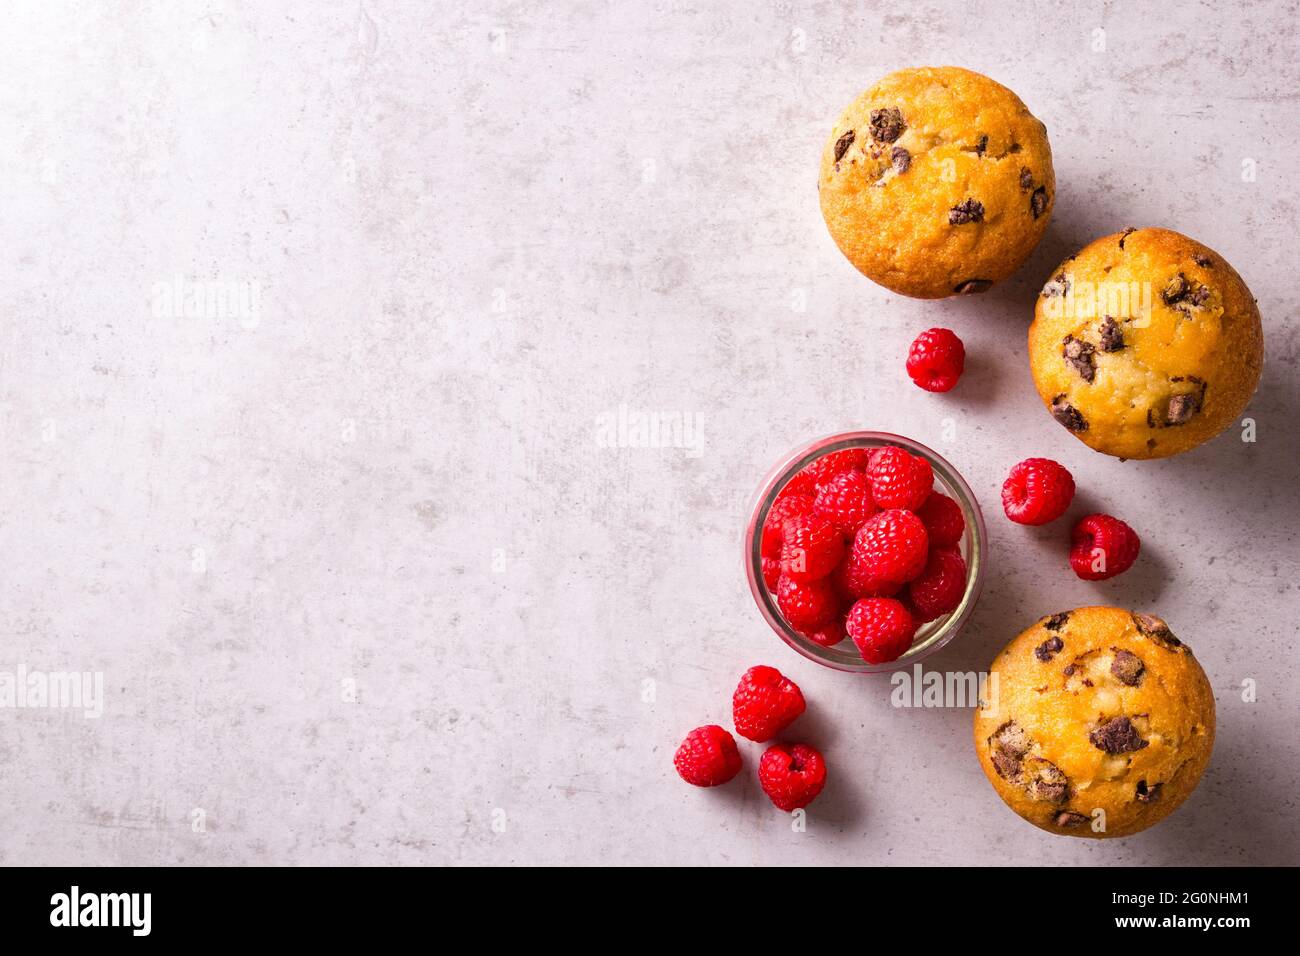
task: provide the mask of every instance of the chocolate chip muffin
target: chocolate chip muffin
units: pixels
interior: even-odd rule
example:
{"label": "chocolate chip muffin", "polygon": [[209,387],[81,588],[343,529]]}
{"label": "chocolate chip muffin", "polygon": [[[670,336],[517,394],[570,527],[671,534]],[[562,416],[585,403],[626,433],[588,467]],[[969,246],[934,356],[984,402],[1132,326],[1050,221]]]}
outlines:
{"label": "chocolate chip muffin", "polygon": [[1013,272],[1038,243],[1050,219],[1055,197],[1055,181],[1046,128],[1011,90],[980,74],[956,67],[905,69],[881,79],[850,105],[833,129],[822,156],[819,184],[821,207],[832,238],[853,265],[872,280],[897,293],[922,299],[983,292]]}
{"label": "chocolate chip muffin", "polygon": [[1220,433],[1244,411],[1259,381],[1263,360],[1262,324],[1256,302],[1238,273],[1215,251],[1183,235],[1162,228],[1129,229],[1094,241],[1059,267],[1041,291],[1029,335],[1030,364],[1037,388],[1054,419],[1093,449],[1121,458],[1158,459],[1193,448]]}
{"label": "chocolate chip muffin", "polygon": [[1011,641],[993,662],[986,694],[987,711],[976,711],[973,734],[979,761],[999,796],[1021,817],[1051,833],[1095,838],[1129,836],[1154,824],[1176,809],[1194,789],[1209,760],[1215,735],[1214,694],[1200,665],[1161,618],[1096,605],[1046,617]]}

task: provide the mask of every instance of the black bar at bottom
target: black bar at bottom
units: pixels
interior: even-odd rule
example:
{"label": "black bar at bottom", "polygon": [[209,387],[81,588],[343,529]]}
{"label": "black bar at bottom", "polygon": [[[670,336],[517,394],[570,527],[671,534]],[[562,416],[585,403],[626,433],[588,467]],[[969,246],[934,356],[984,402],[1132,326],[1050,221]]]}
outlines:
{"label": "black bar at bottom", "polygon": [[597,928],[611,920],[633,920],[644,932],[672,934],[685,931],[676,920],[716,912],[718,934],[732,934],[775,902],[795,920],[811,919],[799,932],[807,933],[834,911],[865,927],[884,919],[897,928],[911,926],[928,939],[947,935],[968,940],[974,928],[1068,908],[1070,933],[1197,933],[1227,942],[1252,929],[1285,927],[1281,912],[1295,874],[1290,869],[1028,868],[898,868],[882,869],[816,869],[625,871],[562,870],[268,869],[9,869],[1,872],[0,919],[8,942],[36,936],[54,943],[61,935],[82,942],[200,941],[204,943],[274,941],[339,945],[402,938],[448,926],[481,933],[484,942],[495,941],[511,930],[527,935],[530,927],[553,942],[575,933],[587,941],[609,935]]}

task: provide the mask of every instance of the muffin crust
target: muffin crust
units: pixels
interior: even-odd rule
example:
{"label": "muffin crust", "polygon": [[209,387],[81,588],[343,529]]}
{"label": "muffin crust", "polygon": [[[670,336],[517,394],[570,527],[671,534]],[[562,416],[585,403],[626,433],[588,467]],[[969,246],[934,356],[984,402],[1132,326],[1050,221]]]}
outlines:
{"label": "muffin crust", "polygon": [[819,183],[821,209],[832,237],[852,264],[875,282],[904,295],[927,299],[982,292],[1014,271],[1039,241],[1050,219],[1055,199],[1055,182],[1046,129],[1011,90],[980,74],[954,66],[902,70],[880,80],[851,104],[834,127],[823,151]]}
{"label": "muffin crust", "polygon": [[1031,369],[1039,395],[1056,421],[1093,449],[1122,458],[1150,459],[1169,456],[1193,448],[1222,432],[1244,411],[1259,381],[1263,362],[1262,326],[1258,307],[1241,277],[1220,255],[1198,242],[1168,229],[1129,229],[1098,239],[1060,265],[1039,294],[1028,339]]}
{"label": "muffin crust", "polygon": [[1192,653],[1159,617],[1096,605],[1047,616],[1010,641],[990,667],[990,711],[976,711],[973,742],[982,768],[1002,800],[1022,818],[1051,833],[1096,838],[1128,836],[1155,824],[1177,808],[1195,788],[1210,758],[1215,734],[1215,704],[1210,684]]}

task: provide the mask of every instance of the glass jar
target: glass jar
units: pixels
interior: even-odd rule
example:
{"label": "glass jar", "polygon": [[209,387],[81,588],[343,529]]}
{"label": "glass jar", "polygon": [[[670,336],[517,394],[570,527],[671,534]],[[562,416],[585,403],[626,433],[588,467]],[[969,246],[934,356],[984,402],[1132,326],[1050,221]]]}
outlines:
{"label": "glass jar", "polygon": [[[817,439],[786,457],[765,477],[758,491],[744,535],[745,562],[750,589],[764,619],[784,642],[802,655],[825,666],[849,672],[872,673],[892,672],[907,668],[947,645],[966,623],[979,596],[986,562],[987,536],[980,508],[968,485],[952,465],[933,450],[909,438],[884,432],[852,431]],[[920,626],[909,650],[896,660],[878,664],[865,663],[849,637],[832,647],[821,647],[788,625],[763,580],[761,561],[761,531],[771,507],[788,481],[813,461],[825,455],[850,448],[874,448],[888,445],[897,446],[931,463],[936,489],[954,500],[960,506],[966,527],[958,547],[967,565],[967,583],[960,602],[952,612]]]}

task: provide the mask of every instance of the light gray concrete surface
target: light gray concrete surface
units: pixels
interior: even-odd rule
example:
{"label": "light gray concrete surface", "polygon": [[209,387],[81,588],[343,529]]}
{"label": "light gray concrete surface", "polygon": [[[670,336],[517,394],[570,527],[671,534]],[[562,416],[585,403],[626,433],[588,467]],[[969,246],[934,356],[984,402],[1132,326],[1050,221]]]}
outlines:
{"label": "light gray concrete surface", "polygon": [[[6,5],[0,40],[0,436],[1,671],[102,673],[102,712],[30,706],[0,709],[0,863],[1220,864],[1298,862],[1296,340],[1298,5],[1047,3],[629,3],[49,4]],[[1041,614],[1096,601],[1160,611],[1197,650],[1219,697],[1219,745],[1201,788],[1173,818],[1138,838],[1104,843],[1051,838],[1003,808],[972,757],[968,710],[894,710],[887,680],[824,671],[780,645],[755,610],[741,570],[740,537],[755,484],[776,458],[813,436],[856,426],[899,431],[936,447],[961,468],[983,502],[992,540],[987,590],[967,631],[930,663],[945,670],[982,669],[1005,641]],[[1217,248],[1245,275],[1266,317],[1267,372],[1250,410],[1259,441],[1226,436],[1176,460],[1125,464],[1091,453],[1045,415],[1030,383],[1023,339],[1035,292],[1060,258],[1100,233],[1142,224],[1172,226]],[[841,107],[874,79],[900,66],[951,63],[983,71],[1015,89],[1050,129],[1060,193],[1042,246],[1014,278],[984,297],[942,302],[905,301],[863,280],[837,252],[821,221],[814,184],[820,147]],[[800,833],[757,790],[753,744],[742,777],[720,791],[694,791],[675,778],[670,755],[691,726],[726,721],[737,675],[758,661],[781,666],[812,700],[797,733],[826,752],[832,780]],[[1009,465],[1032,454],[1056,457],[1076,474],[1084,508],[1113,510],[1142,533],[1141,563],[1112,583],[1081,583],[1065,566],[1066,523],[1029,531],[1002,518],[997,491]],[[950,396],[925,395],[903,377],[902,358],[913,335],[936,324],[957,329],[971,354],[967,376]],[[611,448],[599,425],[621,408],[698,424],[696,448]],[[194,288],[235,292],[228,310],[183,308]]]}

